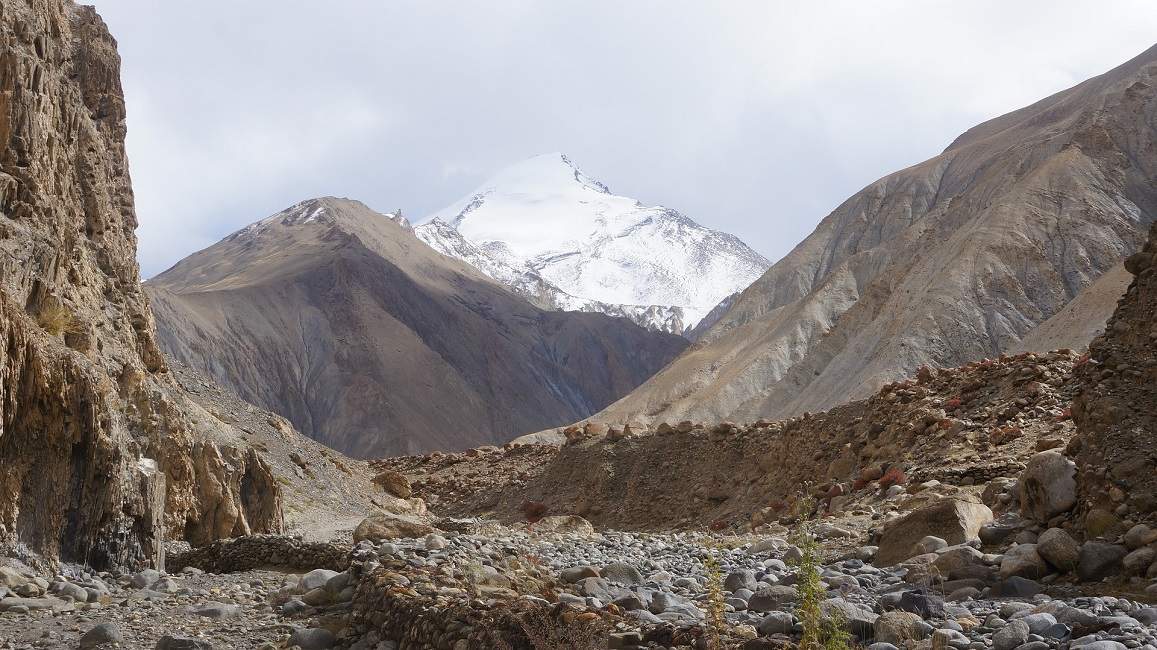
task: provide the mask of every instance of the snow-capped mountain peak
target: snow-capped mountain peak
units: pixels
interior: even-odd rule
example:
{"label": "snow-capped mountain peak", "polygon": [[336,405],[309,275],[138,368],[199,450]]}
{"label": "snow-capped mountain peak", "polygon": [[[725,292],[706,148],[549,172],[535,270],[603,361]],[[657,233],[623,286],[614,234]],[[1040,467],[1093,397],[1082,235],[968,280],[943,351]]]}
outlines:
{"label": "snow-capped mountain peak", "polygon": [[466,197],[427,217],[414,233],[439,251],[464,260],[523,294],[533,285],[533,300],[558,309],[579,309],[625,315],[637,314],[641,325],[680,333],[692,327],[722,299],[750,285],[770,264],[735,236],[706,228],[674,210],[660,206],[646,206],[634,199],[613,194],[606,185],[585,173],[564,154],[550,153],[531,158],[498,172]]}

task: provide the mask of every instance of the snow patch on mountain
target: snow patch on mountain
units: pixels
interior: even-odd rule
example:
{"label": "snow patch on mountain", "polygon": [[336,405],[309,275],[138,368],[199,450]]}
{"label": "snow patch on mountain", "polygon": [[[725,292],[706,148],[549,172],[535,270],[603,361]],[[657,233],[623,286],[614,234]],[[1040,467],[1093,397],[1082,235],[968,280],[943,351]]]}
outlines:
{"label": "snow patch on mountain", "polygon": [[648,328],[679,333],[691,329],[724,298],[748,286],[768,268],[769,262],[733,235],[706,228],[674,210],[660,206],[645,206],[637,200],[613,194],[606,185],[583,173],[565,154],[552,153],[535,157],[504,169],[466,197],[433,214],[414,229],[416,235],[441,253],[461,259],[541,306],[551,309],[593,311],[628,317]]}

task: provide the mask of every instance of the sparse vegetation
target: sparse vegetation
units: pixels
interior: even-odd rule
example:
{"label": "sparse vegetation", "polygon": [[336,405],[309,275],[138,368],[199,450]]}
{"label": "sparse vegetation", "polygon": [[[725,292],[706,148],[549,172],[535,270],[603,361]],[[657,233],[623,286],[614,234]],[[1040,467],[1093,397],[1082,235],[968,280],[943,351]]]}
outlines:
{"label": "sparse vegetation", "polygon": [[[825,615],[822,605],[826,597],[826,592],[822,583],[820,571],[821,562],[818,543],[813,531],[813,519],[806,515],[801,518],[793,543],[800,549],[800,556],[796,563],[798,573],[796,587],[799,593],[799,606],[796,613],[803,626],[803,633],[799,646],[803,650],[848,650],[850,637],[846,630],[846,621],[837,609]],[[812,508],[804,508],[804,512],[811,512]]]}
{"label": "sparse vegetation", "polygon": [[894,485],[905,485],[908,479],[904,471],[898,466],[891,466],[879,480],[878,483],[881,489],[886,489]]}
{"label": "sparse vegetation", "polygon": [[720,650],[724,649],[723,633],[727,626],[725,614],[726,608],[721,568],[714,554],[714,549],[708,549],[704,564],[706,579],[706,615],[705,636],[708,650]]}
{"label": "sparse vegetation", "polygon": [[60,300],[54,297],[48,297],[37,312],[37,322],[45,331],[54,336],[77,332],[79,327],[74,315]]}
{"label": "sparse vegetation", "polygon": [[606,623],[597,616],[580,615],[566,621],[566,613],[556,616],[551,609],[541,607],[530,610],[519,617],[519,622],[528,639],[536,650],[556,650],[564,648],[570,650],[602,650],[606,648],[609,629]]}

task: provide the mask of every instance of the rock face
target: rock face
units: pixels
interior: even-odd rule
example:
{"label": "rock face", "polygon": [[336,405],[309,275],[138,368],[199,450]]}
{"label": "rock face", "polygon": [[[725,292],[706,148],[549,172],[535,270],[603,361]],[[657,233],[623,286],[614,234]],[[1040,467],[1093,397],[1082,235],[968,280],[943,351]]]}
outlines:
{"label": "rock face", "polygon": [[[953,366],[1010,351],[1143,244],[1144,233],[1157,212],[1157,188],[1150,181],[1157,172],[1154,119],[1157,110],[1156,47],[1110,72],[967,131],[937,157],[880,179],[838,206],[809,237],[742,293],[728,313],[690,350],[600,416],[606,421],[749,420],[764,417],[784,418],[869,395],[882,384],[912,374],[919,366]],[[1084,347],[1091,328],[1053,326],[1037,340],[1052,347]],[[1080,311],[1099,325],[1108,314],[1110,300],[1084,300]],[[1121,283],[1108,282],[1094,290],[1117,292]]]}
{"label": "rock face", "polygon": [[1126,267],[1135,277],[1107,325],[1105,334],[1090,345],[1090,359],[1074,371],[1084,388],[1074,401],[1073,416],[1079,430],[1080,507],[1084,510],[1102,509],[1112,511],[1123,505],[1143,519],[1157,511],[1157,461],[1152,452],[1157,433],[1157,229],[1155,225],[1144,249],[1126,260]]}
{"label": "rock face", "polygon": [[115,42],[94,9],[59,0],[6,3],[0,11],[0,340],[0,508],[0,554],[27,556],[32,563],[66,559],[98,567],[161,564],[163,534],[209,539],[252,530],[276,530],[282,525],[278,489],[261,459],[194,436],[191,417],[196,411],[164,374],[164,362],[155,341],[152,315],[138,280],[133,199],[124,150],[125,114]]}
{"label": "rock face", "polygon": [[599,314],[541,311],[464,263],[433,251],[403,225],[353,200],[326,198],[306,201],[243,229],[149,281],[162,347],[172,356],[200,369],[249,401],[284,415],[300,430],[334,448],[361,456],[477,446],[579,420],[623,395],[668,362],[687,345],[682,337],[644,330],[633,323]]}

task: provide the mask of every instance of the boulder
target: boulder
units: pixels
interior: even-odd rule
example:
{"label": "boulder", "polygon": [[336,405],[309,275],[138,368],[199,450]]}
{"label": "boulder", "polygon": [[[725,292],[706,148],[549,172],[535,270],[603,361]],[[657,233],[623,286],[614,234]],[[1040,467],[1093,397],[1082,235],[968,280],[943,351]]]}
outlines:
{"label": "boulder", "polygon": [[366,518],[353,530],[353,541],[356,543],[364,540],[377,541],[402,538],[423,538],[434,531],[433,527],[421,520],[410,516],[387,513],[377,513]]}
{"label": "boulder", "polygon": [[1025,643],[1028,639],[1030,632],[1028,624],[1021,620],[1014,620],[1009,622],[1002,628],[995,633],[992,638],[992,645],[995,650],[1011,650]]}
{"label": "boulder", "polygon": [[338,575],[338,572],[325,569],[315,569],[303,575],[299,581],[299,588],[303,591],[308,591],[319,588],[325,587],[329,580]]}
{"label": "boulder", "polygon": [[875,613],[861,607],[843,598],[829,598],[821,603],[821,611],[825,617],[836,617],[844,619],[846,630],[860,639],[868,639],[875,633],[874,626],[879,616]]}
{"label": "boulder", "polygon": [[120,632],[116,626],[110,623],[102,623],[92,628],[80,638],[78,647],[82,650],[87,650],[99,648],[108,645],[123,643],[123,638]]}
{"label": "boulder", "polygon": [[0,587],[5,587],[13,589],[31,582],[31,578],[25,575],[13,567],[0,566]]}
{"label": "boulder", "polygon": [[1143,524],[1137,524],[1124,534],[1124,543],[1131,551],[1157,542],[1157,531]]}
{"label": "boulder", "polygon": [[544,517],[533,524],[532,529],[537,533],[571,534],[586,537],[594,534],[594,527],[590,522],[581,516],[573,515],[553,515]]}
{"label": "boulder", "polygon": [[1051,565],[1062,572],[1070,572],[1076,569],[1079,560],[1080,546],[1067,532],[1059,528],[1052,528],[1045,531],[1039,536],[1036,548],[1038,553]]}
{"label": "boulder", "polygon": [[1057,620],[1055,616],[1046,612],[1030,613],[1018,618],[1027,624],[1031,634],[1035,634],[1042,635],[1053,626],[1057,624]]}
{"label": "boulder", "polygon": [[1115,574],[1119,572],[1122,566],[1122,561],[1128,552],[1124,546],[1099,542],[1090,541],[1082,545],[1079,556],[1077,574],[1082,581],[1097,581]]}
{"label": "boulder", "polygon": [[388,493],[396,497],[403,499],[409,499],[412,495],[412,489],[409,481],[405,476],[398,472],[391,470],[385,470],[374,477],[372,482]]}
{"label": "boulder", "polygon": [[783,585],[773,585],[769,586],[761,586],[748,600],[748,610],[762,612],[777,610],[789,603],[798,602],[799,594],[795,587]]}
{"label": "boulder", "polygon": [[323,628],[298,628],[292,633],[288,641],[288,647],[298,646],[303,650],[325,650],[332,647],[336,644],[337,640],[334,634],[328,630]]}
{"label": "boulder", "polygon": [[1020,576],[1012,576],[1001,581],[992,587],[991,595],[1010,598],[1028,598],[1034,596],[1042,591],[1041,585],[1037,581]]}
{"label": "boulder", "polygon": [[758,588],[758,584],[752,571],[746,570],[731,572],[724,578],[723,587],[726,591],[735,592],[741,589],[746,589],[753,592]]}
{"label": "boulder", "polygon": [[920,540],[916,545],[917,554],[934,553],[949,547],[948,542],[941,538],[933,536],[927,536]]}
{"label": "boulder", "polygon": [[921,590],[910,590],[902,593],[897,604],[898,609],[916,614],[924,618],[944,618],[945,614],[944,600],[938,596],[927,593]]}
{"label": "boulder", "polygon": [[791,613],[777,611],[773,611],[768,614],[758,623],[757,628],[760,634],[766,636],[774,634],[792,634],[794,625],[794,621]]}
{"label": "boulder", "polygon": [[600,572],[594,567],[584,565],[565,568],[560,571],[560,579],[565,583],[576,583],[581,580],[587,578],[596,578],[600,577]]}
{"label": "boulder", "polygon": [[1068,511],[1076,504],[1077,498],[1076,464],[1059,452],[1052,450],[1037,453],[1030,458],[1018,482],[1021,512],[1024,517],[1043,523],[1055,516]]}
{"label": "boulder", "polygon": [[960,544],[977,537],[980,527],[993,520],[993,512],[974,498],[959,498],[951,497],[942,499],[887,523],[881,532],[876,560],[878,566],[888,566],[897,564],[919,553],[917,546],[925,537],[934,536],[942,539],[951,544]]}
{"label": "boulder", "polygon": [[642,585],[644,581],[643,577],[637,569],[629,564],[622,562],[613,562],[604,567],[601,572],[602,579],[627,586],[635,586]]}
{"label": "boulder", "polygon": [[130,582],[133,587],[140,589],[147,588],[151,586],[161,578],[161,574],[157,571],[153,569],[145,569],[132,576]]}
{"label": "boulder", "polygon": [[1009,549],[1003,556],[1000,566],[1000,574],[1002,578],[1017,576],[1032,579],[1040,579],[1049,573],[1049,568],[1047,564],[1037,551],[1037,544],[1020,544]]}
{"label": "boulder", "polygon": [[924,638],[925,632],[923,621],[919,615],[904,611],[888,611],[878,617],[874,624],[874,631],[876,642],[890,643],[899,646],[904,645],[906,641],[916,641]]}
{"label": "boulder", "polygon": [[1157,559],[1157,548],[1147,546],[1129,552],[1122,560],[1123,572],[1127,575],[1145,575],[1150,566],[1152,566]]}
{"label": "boulder", "polygon": [[944,550],[933,563],[942,578],[949,580],[972,579],[989,579],[994,571],[984,560],[984,554],[972,547],[965,545],[955,545]]}

